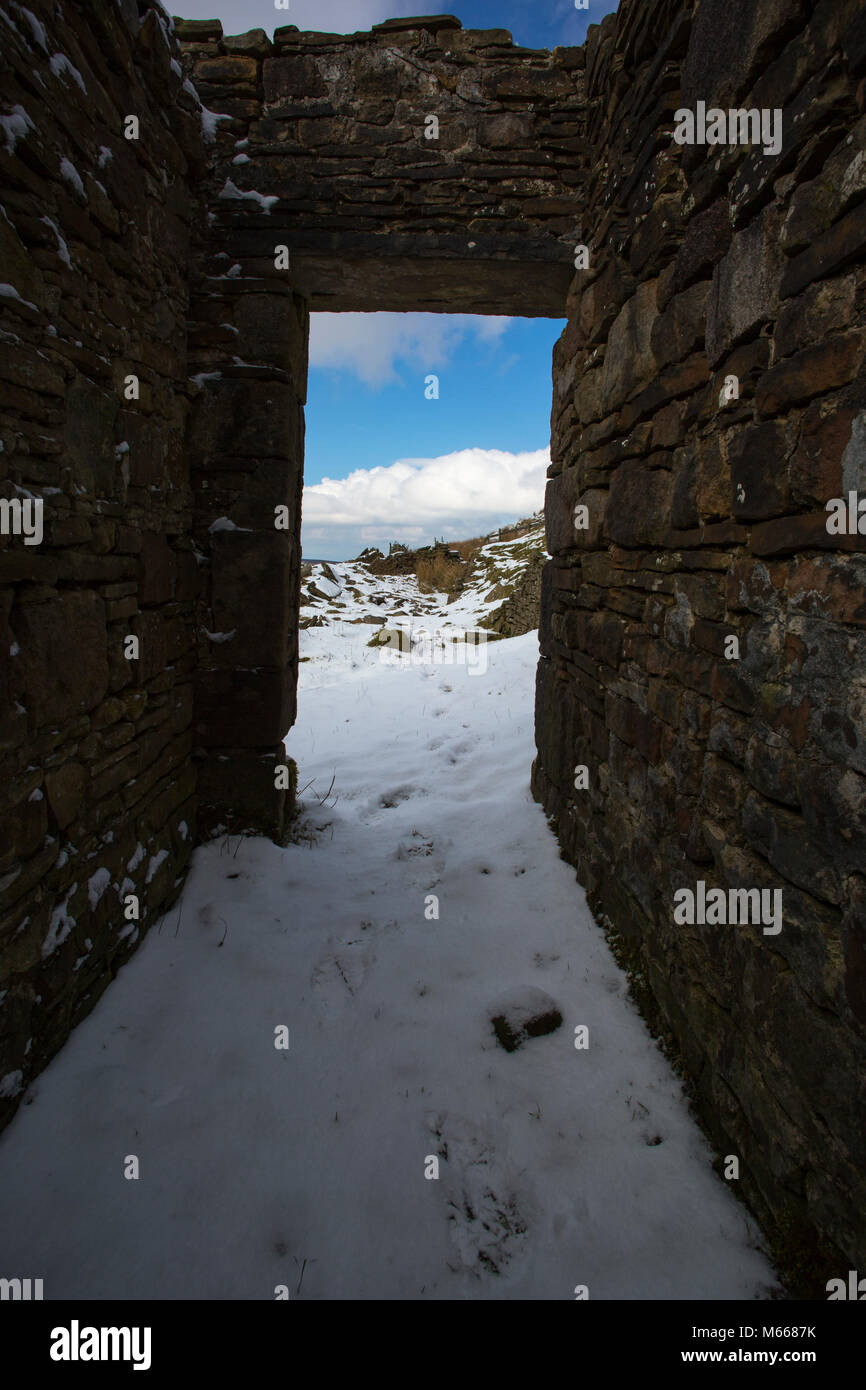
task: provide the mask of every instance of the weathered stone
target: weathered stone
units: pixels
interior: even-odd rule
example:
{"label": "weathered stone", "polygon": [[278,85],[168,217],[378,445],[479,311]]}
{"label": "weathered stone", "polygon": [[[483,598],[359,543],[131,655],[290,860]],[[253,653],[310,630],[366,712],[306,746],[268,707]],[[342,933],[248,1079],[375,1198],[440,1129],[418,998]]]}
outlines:
{"label": "weathered stone", "polygon": [[87,775],[84,767],[78,762],[67,762],[54,771],[47,773],[45,782],[49,806],[52,814],[60,828],[64,829],[74,821],[79,812],[85,788]]}
{"label": "weathered stone", "polygon": [[709,286],[705,283],[697,285],[673,298],[660,316],[654,320],[651,330],[651,346],[653,355],[660,368],[681,360],[704,344]]}
{"label": "weathered stone", "polygon": [[167,603],[173,597],[175,564],[174,555],[164,536],[146,532],[141,538],[141,547],[139,554],[138,602],[143,605]]}
{"label": "weathered stone", "polygon": [[866,333],[862,331],[834,336],[822,345],[806,347],[794,356],[772,368],[759,380],[756,389],[756,407],[760,414],[776,414],[848,383],[856,374],[866,353]]}
{"label": "weathered stone", "polygon": [[680,293],[695,282],[709,277],[717,264],[728,251],[732,236],[727,199],[720,198],[709,208],[695,215],[688,224],[682,244],[678,252],[671,274],[659,282],[660,295],[664,284],[665,297],[659,299],[659,309],[664,310],[669,298]]}
{"label": "weathered stone", "polygon": [[656,310],[656,283],[651,281],[642,285],[619,313],[611,328],[604,360],[600,388],[603,414],[607,414],[648,383],[654,374],[657,366],[651,343]]}
{"label": "weathered stone", "polygon": [[[792,494],[797,501],[811,507],[824,506],[830,498],[848,494],[849,486],[843,481],[843,459],[855,418],[853,409],[840,409],[836,402],[823,401],[811,404],[801,418],[799,444],[790,464],[790,477]],[[855,491],[858,485],[854,483],[850,485]]]}
{"label": "weathered stone", "polygon": [[844,330],[852,323],[855,310],[856,281],[850,274],[838,280],[812,286],[806,292],[782,306],[774,334],[776,356],[780,359],[791,355],[804,345],[827,336],[835,330]]}
{"label": "weathered stone", "polygon": [[553,999],[545,991],[533,986],[527,986],[513,991],[496,1002],[491,1008],[490,1019],[498,1042],[508,1052],[515,1051],[531,1038],[547,1035],[561,1026],[563,1021],[561,1012]]}
{"label": "weathered stone", "polygon": [[209,58],[199,61],[195,67],[195,77],[204,83],[231,84],[244,82],[255,86],[258,73],[258,65],[254,58],[241,56],[226,56],[217,58]]}
{"label": "weathered stone", "polygon": [[728,450],[731,491],[731,513],[739,520],[761,520],[783,514],[786,510],[789,497],[787,461],[792,430],[779,420],[743,429],[737,433]]}
{"label": "weathered stone", "polygon": [[731,349],[753,334],[772,317],[778,303],[778,280],[782,259],[777,248],[775,222],[769,214],[734,236],[727,254],[714,270],[706,326],[706,349],[709,362],[714,368]]}
{"label": "weathered stone", "polygon": [[107,691],[108,677],[104,607],[102,600],[92,591],[61,593],[44,603],[28,605],[17,610],[14,631],[21,650],[17,660],[26,707],[37,726],[64,722],[70,715],[90,711],[101,701]]}
{"label": "weathered stone", "polygon": [[611,540],[625,546],[633,546],[659,541],[669,527],[671,487],[671,475],[665,470],[648,468],[643,460],[629,460],[618,468],[612,478],[608,503],[605,514],[605,535]]}
{"label": "weathered stone", "polygon": [[222,37],[223,47],[230,53],[246,54],[252,57],[264,58],[272,54],[272,45],[264,29],[256,28],[239,35]]}

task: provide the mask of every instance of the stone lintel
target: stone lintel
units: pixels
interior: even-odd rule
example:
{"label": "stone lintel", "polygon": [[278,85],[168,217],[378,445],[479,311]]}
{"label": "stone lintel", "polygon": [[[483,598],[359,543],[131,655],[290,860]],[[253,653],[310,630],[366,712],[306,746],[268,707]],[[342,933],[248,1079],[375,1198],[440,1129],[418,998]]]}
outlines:
{"label": "stone lintel", "polygon": [[374,303],[378,311],[414,311],[508,315],[527,317],[565,318],[566,299],[574,270],[570,263],[527,261],[461,261],[454,258],[420,259],[389,257],[339,258],[299,251],[292,256],[293,287],[307,297],[311,311],[367,311]]}

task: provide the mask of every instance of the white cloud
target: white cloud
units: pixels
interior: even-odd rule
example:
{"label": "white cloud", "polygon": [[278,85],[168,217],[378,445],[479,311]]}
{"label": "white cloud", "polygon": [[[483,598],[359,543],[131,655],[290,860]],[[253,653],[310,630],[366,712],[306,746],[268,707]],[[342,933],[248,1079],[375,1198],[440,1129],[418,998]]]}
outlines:
{"label": "white cloud", "polygon": [[472,333],[482,343],[497,343],[512,320],[507,317],[451,314],[378,312],[374,313],[316,313],[311,316],[310,347],[310,367],[350,370],[367,386],[378,388],[399,379],[395,363],[403,361],[426,371],[433,371],[445,365],[459,345]]}
{"label": "white cloud", "polygon": [[343,480],[325,480],[305,488],[303,502],[304,523],[308,539],[336,538],[341,530],[352,530],[368,541],[396,538],[398,528],[402,537],[420,539],[423,535],[446,534],[454,539],[490,531],[503,520],[530,515],[543,505],[546,473],[550,461],[548,449],[517,453],[474,447],[434,458],[409,458],[368,470],[356,470]]}

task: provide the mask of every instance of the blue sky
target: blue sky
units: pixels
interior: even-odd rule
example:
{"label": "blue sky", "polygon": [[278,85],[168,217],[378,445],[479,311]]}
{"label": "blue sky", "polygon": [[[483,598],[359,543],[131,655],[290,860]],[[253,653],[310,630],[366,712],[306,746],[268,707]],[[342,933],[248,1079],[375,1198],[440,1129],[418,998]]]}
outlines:
{"label": "blue sky", "polygon": [[[552,347],[564,324],[562,320],[482,318],[436,314],[313,315],[308,395],[303,542],[305,554],[327,559],[351,558],[370,543],[386,549],[389,539],[420,545],[443,535],[452,540],[483,533],[542,506],[548,454]],[[427,393],[430,375],[438,379],[438,399]]]}
{"label": "blue sky", "polygon": [[[564,322],[424,314],[382,314],[313,315],[306,431],[303,547],[305,555],[334,560],[351,558],[370,544],[386,549],[389,539],[422,545],[441,535],[451,540],[481,534],[541,507],[548,456],[552,349]],[[273,0],[179,0],[184,18],[221,18],[226,34],[296,23],[299,28],[348,33],[397,16],[455,13],[466,28],[506,28],[518,44],[536,47],[583,43],[587,27],[617,8],[616,0],[590,0],[588,9],[576,9],[575,0],[372,0],[289,0],[288,9],[277,10]],[[438,400],[425,397],[425,378],[438,376]]]}
{"label": "blue sky", "polygon": [[288,10],[276,10],[274,0],[168,0],[166,8],[187,18],[221,18],[226,33],[233,34],[255,27],[263,28],[271,35],[274,28],[287,24],[295,24],[302,29],[337,32],[347,32],[366,29],[387,18],[429,14],[454,13],[466,28],[506,28],[512,32],[515,42],[526,46],[545,47],[583,43],[588,23],[595,22],[618,7],[614,0],[589,0],[589,10],[576,10],[574,0],[455,0],[450,4],[443,0],[427,3],[423,0],[289,0]]}

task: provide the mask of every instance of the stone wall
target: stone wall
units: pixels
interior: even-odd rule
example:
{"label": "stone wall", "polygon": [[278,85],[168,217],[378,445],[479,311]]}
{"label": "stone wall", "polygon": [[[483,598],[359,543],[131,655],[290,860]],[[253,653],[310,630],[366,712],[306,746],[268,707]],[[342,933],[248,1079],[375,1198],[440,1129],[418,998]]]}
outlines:
{"label": "stone wall", "polygon": [[[258,830],[280,840],[291,818],[295,769],[286,788],[275,787],[275,771],[285,760],[282,741],[295,716],[306,348],[309,310],[447,310],[527,314],[563,314],[577,237],[573,208],[587,175],[581,49],[535,51],[514,46],[505,30],[463,31],[457,19],[389,20],[369,33],[342,36],[277,29],[272,43],[262,30],[226,37],[218,21],[176,21],[185,70],[204,104],[212,145],[206,192],[209,205],[206,235],[196,250],[191,312],[190,370],[199,387],[187,442],[195,493],[194,536],[203,576],[195,724],[203,830]],[[275,530],[275,507],[288,507],[288,528]],[[439,138],[427,139],[427,116],[437,117]]]}
{"label": "stone wall", "polygon": [[[224,36],[219,22],[178,22],[187,68],[206,106],[232,118],[220,123],[212,187],[213,207],[225,248],[245,265],[271,260],[274,240],[287,244],[292,255],[292,281],[315,310],[437,310],[561,316],[571,273],[576,232],[575,213],[587,176],[582,48],[533,51],[515,45],[505,30],[466,31],[450,16],[388,22],[352,36],[300,32],[292,26],[276,29],[272,44],[261,29],[236,37]],[[273,200],[263,219],[261,204],[243,196],[254,192]]]}
{"label": "stone wall", "polygon": [[[294,789],[274,782],[294,708],[307,320],[310,309],[429,310],[561,315],[569,322],[555,353],[552,439],[533,782],[600,919],[609,925],[645,1010],[678,1058],[717,1152],[740,1157],[739,1189],[767,1225],[795,1288],[821,1294],[824,1263],[835,1276],[866,1261],[862,1076],[866,1050],[866,660],[863,538],[828,535],[825,503],[866,487],[864,240],[866,234],[866,23],[856,0],[627,0],[577,49],[521,50],[502,31],[466,32],[450,17],[390,23],[351,37],[281,31],[226,37],[217,23],[171,25],[151,0],[94,0],[83,11],[36,0],[0,10],[1,497],[44,502],[45,540],[0,536],[0,1005],[0,1122],[175,892],[196,834],[255,829],[284,838]],[[704,102],[784,111],[783,151],[675,144],[674,111]],[[698,885],[783,889],[784,927],[674,925],[674,893]],[[124,920],[126,895],[141,897],[141,921]],[[589,268],[572,271],[575,244],[590,246]],[[137,141],[123,137],[127,115],[141,122]]]}
{"label": "stone wall", "polygon": [[[113,0],[92,0],[83,19],[73,8],[30,0],[27,9],[8,5],[0,15],[0,82],[0,498],[43,500],[43,540],[31,546],[22,534],[0,535],[0,1126],[11,1116],[23,1089],[93,1004],[150,923],[175,897],[196,832],[191,730],[197,572],[191,529],[192,497],[185,449],[187,268],[194,178],[204,167],[200,114],[183,81],[164,18],[151,6]],[[133,893],[140,898],[140,920],[125,919],[124,900]],[[139,139],[125,139],[126,116],[138,116]],[[123,655],[128,635],[141,643],[138,661]]]}
{"label": "stone wall", "polygon": [[485,621],[484,626],[505,638],[523,635],[537,629],[539,625],[543,572],[547,556],[539,552],[529,556],[525,568],[520,575],[513,593],[508,596],[499,608],[493,611]]}
{"label": "stone wall", "polygon": [[[555,351],[552,462],[546,505],[551,562],[545,572],[534,784],[599,919],[610,926],[647,1012],[678,1056],[718,1154],[740,1156],[740,1190],[765,1222],[795,1289],[823,1297],[823,1279],[863,1265],[866,1254],[866,663],[866,539],[828,534],[826,502],[866,486],[866,26],[860,0],[701,0],[625,0],[587,42],[586,83],[594,174],[582,212],[591,265],[574,276],[567,327]],[[673,141],[674,112],[698,103],[785,111],[782,152],[771,156],[749,146],[680,146]],[[701,881],[710,886],[783,889],[783,929],[771,936],[755,925],[674,925],[674,893]],[[578,765],[588,768],[588,790],[574,789]]]}

